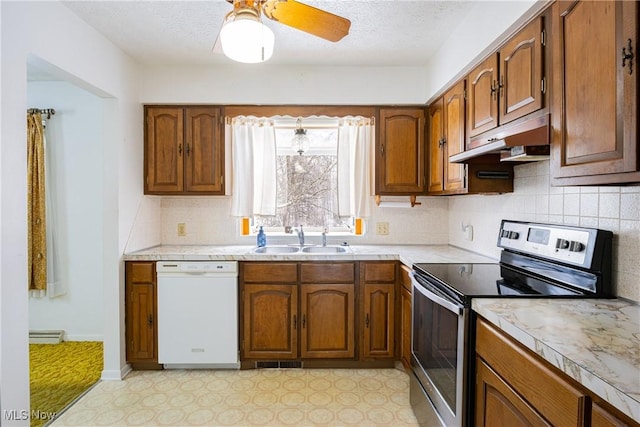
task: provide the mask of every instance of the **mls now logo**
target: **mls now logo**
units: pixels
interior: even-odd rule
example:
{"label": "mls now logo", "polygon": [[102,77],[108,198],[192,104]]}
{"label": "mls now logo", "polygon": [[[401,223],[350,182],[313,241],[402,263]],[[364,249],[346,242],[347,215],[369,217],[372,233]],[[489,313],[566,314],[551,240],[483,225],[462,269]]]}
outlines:
{"label": "mls now logo", "polygon": [[3,413],[3,419],[7,420],[8,421],[13,421],[28,420],[29,418],[29,411],[27,410],[4,410]]}

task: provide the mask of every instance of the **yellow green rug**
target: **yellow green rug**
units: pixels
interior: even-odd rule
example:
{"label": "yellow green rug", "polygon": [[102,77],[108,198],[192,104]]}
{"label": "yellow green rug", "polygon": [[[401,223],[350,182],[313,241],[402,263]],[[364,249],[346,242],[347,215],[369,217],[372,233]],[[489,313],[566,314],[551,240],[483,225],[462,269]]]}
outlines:
{"label": "yellow green rug", "polygon": [[42,426],[57,415],[70,403],[82,393],[99,380],[103,366],[103,351],[102,342],[88,342],[63,342],[59,344],[30,344],[30,355],[31,427]]}

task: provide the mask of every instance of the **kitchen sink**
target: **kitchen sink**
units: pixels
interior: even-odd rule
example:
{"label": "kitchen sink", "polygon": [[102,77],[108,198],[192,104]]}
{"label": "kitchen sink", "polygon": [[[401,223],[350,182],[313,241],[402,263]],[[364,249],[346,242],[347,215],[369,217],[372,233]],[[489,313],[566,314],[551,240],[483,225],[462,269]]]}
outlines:
{"label": "kitchen sink", "polygon": [[325,254],[345,253],[348,250],[344,247],[340,246],[311,246],[302,248],[302,252],[306,253]]}
{"label": "kitchen sink", "polygon": [[299,251],[299,248],[294,246],[267,246],[263,247],[259,247],[252,249],[252,253],[267,254],[281,254],[294,253]]}

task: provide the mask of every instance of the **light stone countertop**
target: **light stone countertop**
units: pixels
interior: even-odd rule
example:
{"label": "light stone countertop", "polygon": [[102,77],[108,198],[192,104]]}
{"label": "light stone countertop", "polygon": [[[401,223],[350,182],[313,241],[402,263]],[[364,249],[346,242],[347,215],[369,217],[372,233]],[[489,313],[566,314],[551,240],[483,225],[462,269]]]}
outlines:
{"label": "light stone countertop", "polygon": [[148,260],[161,261],[196,261],[215,260],[258,261],[321,261],[330,260],[343,261],[354,260],[358,261],[375,260],[399,260],[407,266],[420,262],[443,263],[491,263],[499,262],[495,259],[449,245],[363,245],[347,246],[347,252],[338,254],[299,253],[285,254],[256,254],[250,252],[253,246],[214,245],[168,245],[158,246],[124,255],[124,261]]}
{"label": "light stone countertop", "polygon": [[472,300],[472,307],[475,312],[496,325],[526,347],[533,351],[603,399],[636,421],[640,422],[640,306],[620,299],[495,299],[483,299],[477,298]]}
{"label": "light stone countertop", "polygon": [[[640,422],[640,306],[621,300],[572,300],[560,299],[523,299],[475,298],[472,309],[498,326],[508,334],[633,419]],[[363,245],[349,246],[349,252],[341,254],[258,254],[250,253],[252,246],[214,245],[159,246],[123,255],[125,261],[149,260],[158,261],[199,261],[212,260],[263,261],[390,260],[399,260],[407,266],[421,262],[438,263],[491,263],[497,260],[449,245]]]}

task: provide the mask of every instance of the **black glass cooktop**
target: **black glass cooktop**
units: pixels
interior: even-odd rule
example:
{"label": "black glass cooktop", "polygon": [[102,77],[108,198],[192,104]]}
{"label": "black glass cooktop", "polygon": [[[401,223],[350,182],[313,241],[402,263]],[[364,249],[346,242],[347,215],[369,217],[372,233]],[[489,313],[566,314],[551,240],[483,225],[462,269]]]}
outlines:
{"label": "black glass cooktop", "polygon": [[515,270],[502,264],[442,264],[418,263],[413,266],[418,280],[422,283],[426,280],[437,286],[443,291],[460,301],[478,297],[498,297],[503,296],[512,297],[523,296],[528,297],[583,296],[583,293],[563,286],[561,284]]}

